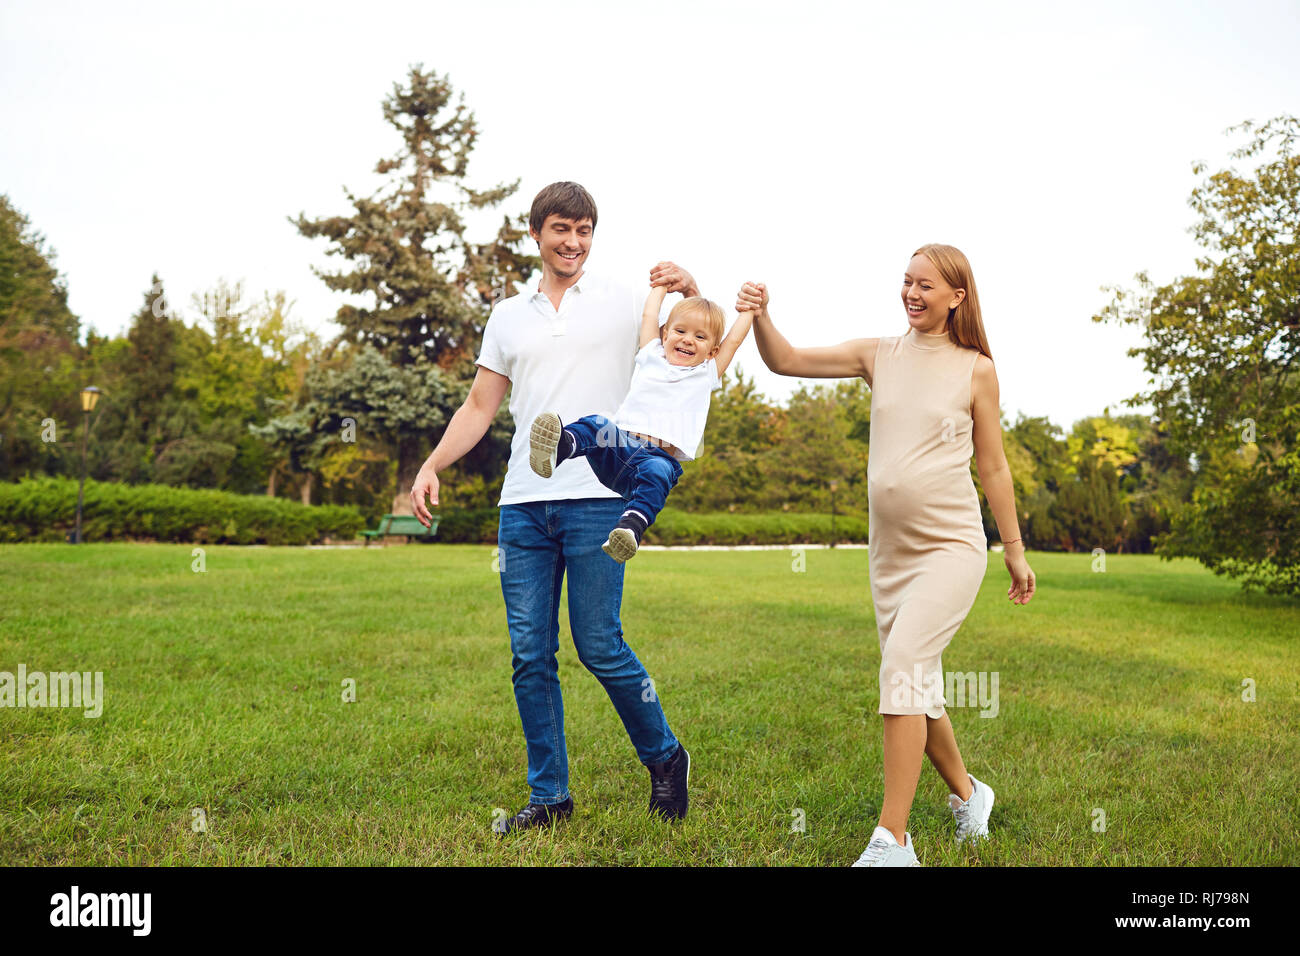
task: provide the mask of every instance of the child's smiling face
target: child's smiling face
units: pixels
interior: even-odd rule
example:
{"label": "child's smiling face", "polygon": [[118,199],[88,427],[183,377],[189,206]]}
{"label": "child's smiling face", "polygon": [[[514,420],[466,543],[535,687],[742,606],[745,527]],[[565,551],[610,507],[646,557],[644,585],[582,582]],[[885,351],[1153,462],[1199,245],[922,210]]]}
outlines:
{"label": "child's smiling face", "polygon": [[720,345],[712,339],[705,317],[694,312],[682,310],[684,314],[671,316],[661,329],[661,336],[667,361],[672,365],[693,367],[716,355]]}

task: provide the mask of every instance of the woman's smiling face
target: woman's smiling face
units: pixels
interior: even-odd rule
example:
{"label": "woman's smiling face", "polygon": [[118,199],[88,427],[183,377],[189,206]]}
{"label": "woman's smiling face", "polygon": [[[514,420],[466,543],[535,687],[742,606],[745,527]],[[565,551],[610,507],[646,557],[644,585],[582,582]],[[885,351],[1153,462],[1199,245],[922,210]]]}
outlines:
{"label": "woman's smiling face", "polygon": [[932,262],[927,257],[918,254],[911,259],[903,280],[902,297],[910,324],[920,332],[934,334],[945,330],[949,311],[955,308],[965,297],[965,289],[954,289],[948,285]]}

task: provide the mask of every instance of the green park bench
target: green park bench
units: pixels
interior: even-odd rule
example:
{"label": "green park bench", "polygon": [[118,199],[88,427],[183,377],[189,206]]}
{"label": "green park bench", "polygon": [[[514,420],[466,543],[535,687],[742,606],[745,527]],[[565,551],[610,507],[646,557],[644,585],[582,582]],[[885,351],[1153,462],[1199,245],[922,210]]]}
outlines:
{"label": "green park bench", "polygon": [[431,517],[431,526],[426,528],[414,515],[402,515],[386,514],[381,520],[377,529],[371,530],[363,530],[362,535],[366,538],[365,547],[373,539],[391,535],[403,535],[430,541],[436,534],[440,519],[438,514],[434,513]]}

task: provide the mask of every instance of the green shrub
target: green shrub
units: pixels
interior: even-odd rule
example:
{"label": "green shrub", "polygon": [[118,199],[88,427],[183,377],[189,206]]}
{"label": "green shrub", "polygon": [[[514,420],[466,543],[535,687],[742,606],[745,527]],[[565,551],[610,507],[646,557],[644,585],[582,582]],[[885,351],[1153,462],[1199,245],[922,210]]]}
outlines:
{"label": "green shrub", "polygon": [[[667,508],[645,534],[646,543],[673,546],[710,544],[723,545],[827,543],[832,539],[830,515],[777,512],[760,514],[707,513],[702,515]],[[444,543],[496,543],[499,518],[498,508],[472,509],[446,509],[439,512],[440,520],[436,541]],[[835,541],[840,542],[867,542],[867,522],[857,517],[837,516],[835,520]]]}
{"label": "green shrub", "polygon": [[450,509],[438,511],[440,521],[435,540],[444,543],[496,543],[499,520],[499,509],[495,507],[475,509]]}
{"label": "green shrub", "polygon": [[[665,509],[645,534],[645,543],[673,546],[706,544],[734,545],[831,543],[831,517],[827,514],[801,514],[786,512],[739,514],[726,512],[699,514]],[[867,542],[867,522],[857,517],[835,516],[835,542]]]}
{"label": "green shrub", "polygon": [[[302,545],[332,538],[351,541],[368,525],[354,506],[304,506],[291,500],[158,485],[128,485],[87,480],[83,510],[83,541],[136,540],[212,544]],[[694,513],[669,508],[662,512],[646,534],[645,543],[674,546],[827,543],[832,539],[830,515],[777,512],[756,514]],[[75,527],[77,481],[67,477],[47,477],[0,485],[0,542],[65,541]],[[496,543],[500,509],[492,508],[440,510],[436,543]],[[836,542],[866,542],[867,522],[858,517],[836,516],[835,535]]]}
{"label": "green shrub", "polygon": [[[129,485],[86,480],[82,522],[83,541],[137,540],[211,544],[248,544],[297,545],[318,542],[326,538],[354,539],[365,525],[361,514],[352,506],[307,506],[285,499],[156,485]],[[0,542],[63,541],[74,531],[78,481],[67,477],[47,477],[0,485]]]}

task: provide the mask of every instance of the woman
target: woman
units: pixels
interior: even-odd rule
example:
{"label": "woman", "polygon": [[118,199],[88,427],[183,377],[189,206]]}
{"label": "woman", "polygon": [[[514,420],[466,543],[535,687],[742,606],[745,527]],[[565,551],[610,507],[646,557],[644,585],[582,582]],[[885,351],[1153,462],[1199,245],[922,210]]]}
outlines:
{"label": "woman", "polygon": [[795,348],[777,331],[767,310],[769,297],[764,286],[746,283],[738,297],[737,310],[755,312],[753,328],[762,359],[773,372],[805,378],[863,377],[872,389],[868,475],[870,581],[881,648],[879,711],[883,716],[885,794],[878,826],[855,866],[919,866],[906,826],[925,754],[948,785],[959,841],[986,838],[994,790],[968,773],[944,707],[941,655],[973,604],[987,568],[987,551],[978,499],[968,468],[972,451],[1005,548],[1004,559],[1012,580],[1007,594],[1014,605],[1028,603],[1036,589],[1018,528],[1011,475],[1003,450],[997,378],[985,335],[973,276],[966,257],[952,246],[929,244],[915,251],[904,275],[902,298],[909,326],[904,336],[853,339],[831,347]]}

